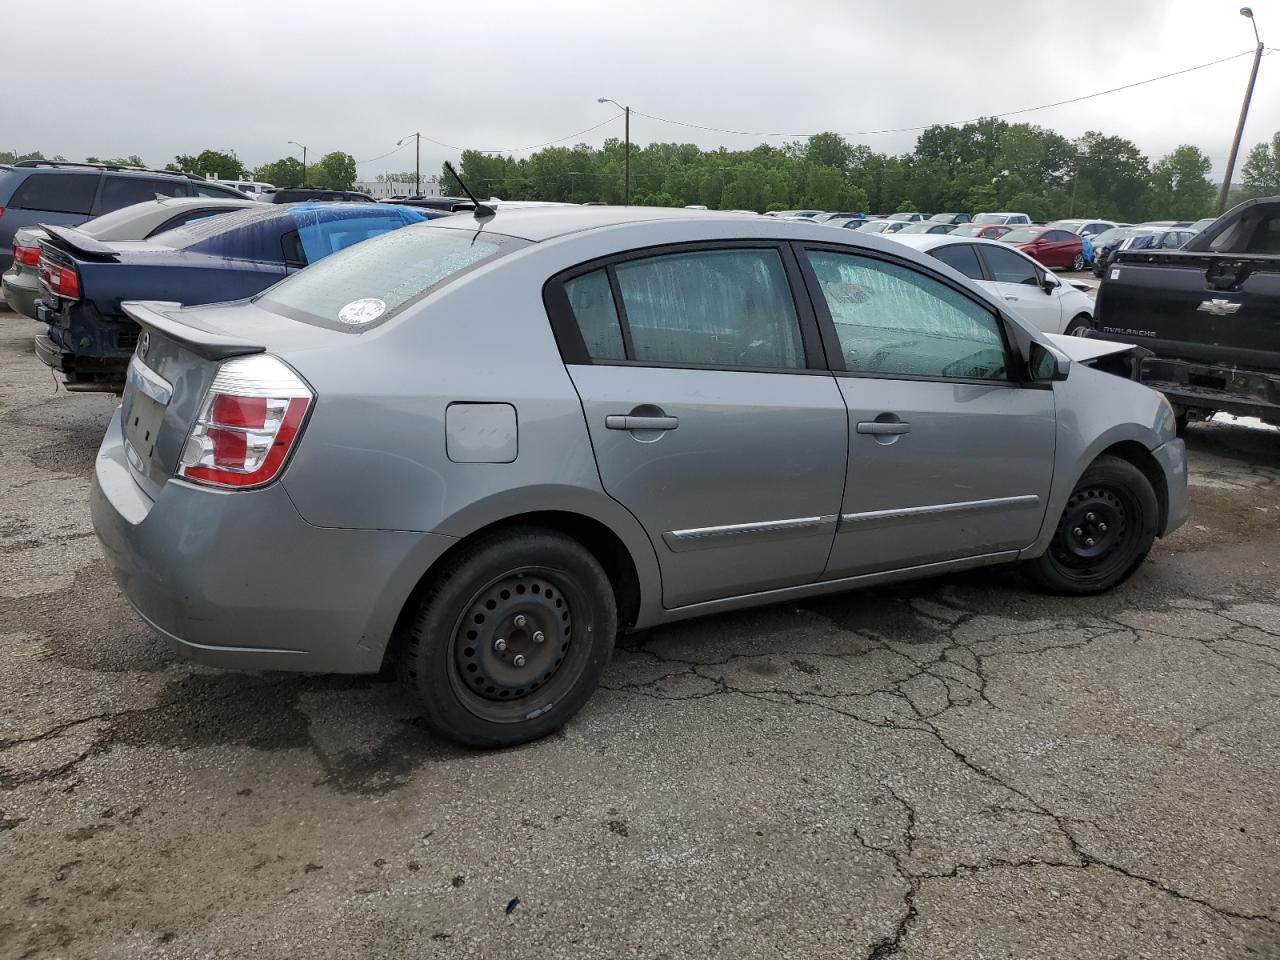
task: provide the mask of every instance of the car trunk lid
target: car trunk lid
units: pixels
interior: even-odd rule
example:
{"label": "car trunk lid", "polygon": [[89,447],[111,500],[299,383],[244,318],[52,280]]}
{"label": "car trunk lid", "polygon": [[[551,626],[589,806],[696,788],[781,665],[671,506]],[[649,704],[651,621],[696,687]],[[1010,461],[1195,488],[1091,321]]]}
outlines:
{"label": "car trunk lid", "polygon": [[125,313],[142,327],[137,349],[131,360],[121,403],[121,421],[127,456],[135,480],[150,497],[156,497],[164,483],[177,474],[183,447],[221,364],[226,360],[265,352],[273,346],[292,349],[343,337],[342,333],[307,326],[260,309],[251,302],[192,307],[161,301],[130,301],[122,304]]}

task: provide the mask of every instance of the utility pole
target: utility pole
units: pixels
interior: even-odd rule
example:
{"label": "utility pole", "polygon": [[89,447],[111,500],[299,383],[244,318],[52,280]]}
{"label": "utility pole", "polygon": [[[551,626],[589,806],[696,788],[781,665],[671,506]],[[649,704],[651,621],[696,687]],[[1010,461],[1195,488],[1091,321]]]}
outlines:
{"label": "utility pole", "polygon": [[598,103],[610,103],[624,111],[624,203],[630,205],[630,148],[631,144],[629,131],[630,107],[624,106],[609,98],[597,98]]}
{"label": "utility pole", "polygon": [[307,181],[306,171],[307,165],[307,153],[308,147],[296,141],[289,141],[289,144],[298,146],[303,150],[302,169],[302,182],[301,186],[307,186]]}
{"label": "utility pole", "polygon": [[397,144],[397,147],[401,145],[411,137],[415,138],[415,186],[414,197],[419,196],[421,192],[420,185],[420,148],[421,134],[417,132],[404,136]]}
{"label": "utility pole", "polygon": [[1243,6],[1239,13],[1250,20],[1255,34],[1256,43],[1255,54],[1240,114],[1238,120],[1216,209],[1216,215],[1221,216],[1225,211],[1228,200],[1235,165],[1256,81],[1261,57],[1264,49],[1251,8]]}

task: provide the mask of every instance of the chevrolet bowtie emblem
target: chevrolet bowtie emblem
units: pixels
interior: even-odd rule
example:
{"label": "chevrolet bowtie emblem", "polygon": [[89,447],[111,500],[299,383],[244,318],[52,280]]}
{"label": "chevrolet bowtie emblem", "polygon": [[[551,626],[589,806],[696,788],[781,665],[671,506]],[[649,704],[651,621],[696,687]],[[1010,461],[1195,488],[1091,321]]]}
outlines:
{"label": "chevrolet bowtie emblem", "polygon": [[1235,303],[1225,299],[1210,299],[1202,302],[1197,309],[1200,312],[1205,312],[1217,316],[1222,316],[1231,315],[1237,313],[1241,307],[1241,303]]}

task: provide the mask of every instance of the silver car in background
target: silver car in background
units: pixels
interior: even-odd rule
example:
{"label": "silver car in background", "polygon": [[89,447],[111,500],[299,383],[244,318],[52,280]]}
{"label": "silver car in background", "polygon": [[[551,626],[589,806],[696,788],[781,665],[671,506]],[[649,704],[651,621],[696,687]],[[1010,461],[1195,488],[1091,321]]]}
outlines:
{"label": "silver car in background", "polygon": [[231,668],[372,672],[394,657],[433,730],[468,744],[499,747],[540,737],[562,726],[588,699],[604,671],[617,633],[708,614],[1018,560],[1044,589],[1092,595],[1121,583],[1187,514],[1185,453],[1168,403],[1157,393],[1104,369],[1129,346],[1042,334],[946,264],[893,241],[809,223],[653,208],[568,207],[449,217],[358,244],[282,281],[251,301],[189,308],[157,301],[126,306],[144,328],[123,398],[98,455],[91,513],[107,559],[130,602],[180,650],[200,662]]}
{"label": "silver car in background", "polygon": [[[260,205],[255,200],[200,196],[182,197],[157,197],[156,199],[130,205],[84,222],[74,229],[94,239],[105,242],[114,241],[143,240],[164,232],[207,217]],[[48,238],[48,233],[38,226],[17,229],[13,242],[13,262],[0,279],[4,298],[10,308],[32,319],[37,319],[35,303],[41,294],[38,267],[41,241]]]}

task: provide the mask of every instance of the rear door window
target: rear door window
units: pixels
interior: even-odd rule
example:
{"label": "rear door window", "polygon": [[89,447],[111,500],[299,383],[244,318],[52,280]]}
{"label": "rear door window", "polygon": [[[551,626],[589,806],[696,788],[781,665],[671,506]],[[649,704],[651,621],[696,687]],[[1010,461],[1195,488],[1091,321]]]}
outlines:
{"label": "rear door window", "polygon": [[149,178],[114,176],[107,175],[105,180],[98,206],[101,213],[106,213],[139,203],[155,199],[157,195],[172,197],[190,195],[185,181],[174,178]]}
{"label": "rear door window", "polygon": [[28,175],[15,191],[8,204],[11,208],[49,212],[88,215],[91,211],[101,174],[96,173],[35,173]]}
{"label": "rear door window", "polygon": [[985,280],[985,276],[975,248],[975,244],[956,244],[933,250],[932,254],[935,258],[950,266],[968,278],[975,280]]}
{"label": "rear door window", "polygon": [[614,269],[630,343],[629,357],[635,361],[677,365],[761,369],[802,369],[806,362],[795,304],[779,251],[772,249],[702,250],[617,263]]}

